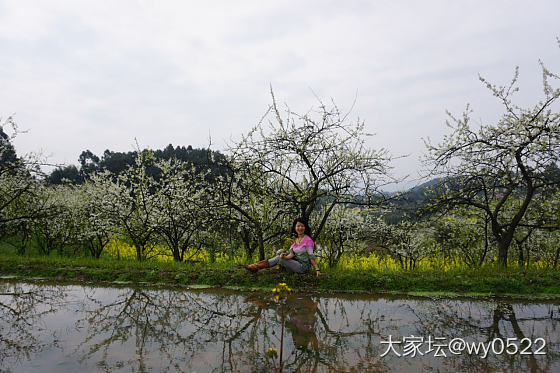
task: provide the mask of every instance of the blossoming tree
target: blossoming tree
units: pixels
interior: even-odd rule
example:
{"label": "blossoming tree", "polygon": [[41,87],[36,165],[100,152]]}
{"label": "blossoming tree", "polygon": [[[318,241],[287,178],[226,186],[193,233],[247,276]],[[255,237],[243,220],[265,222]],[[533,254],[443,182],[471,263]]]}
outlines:
{"label": "blossoming tree", "polygon": [[[439,144],[433,144],[428,140],[426,144],[428,153],[426,159],[432,170],[432,174],[444,178],[448,181],[436,192],[440,206],[471,206],[483,211],[487,216],[490,222],[491,231],[497,243],[499,262],[506,267],[508,259],[508,250],[523,219],[538,194],[546,194],[552,189],[558,188],[560,181],[546,177],[546,170],[560,162],[560,114],[557,110],[557,102],[560,95],[560,88],[553,88],[549,82],[560,77],[550,72],[541,62],[543,81],[543,98],[531,107],[525,108],[512,102],[512,96],[517,90],[518,68],[509,86],[496,86],[481,77],[481,80],[495,97],[503,104],[505,111],[496,124],[483,124],[478,128],[471,125],[471,112],[469,105],[461,117],[456,117],[450,114],[447,124],[452,130]],[[513,214],[507,206],[513,199],[515,207]]]}

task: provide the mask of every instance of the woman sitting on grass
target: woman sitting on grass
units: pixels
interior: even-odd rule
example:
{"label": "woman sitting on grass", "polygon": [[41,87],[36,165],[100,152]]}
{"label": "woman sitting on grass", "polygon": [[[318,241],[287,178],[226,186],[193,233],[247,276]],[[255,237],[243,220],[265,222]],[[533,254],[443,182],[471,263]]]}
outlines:
{"label": "woman sitting on grass", "polygon": [[272,267],[278,265],[296,273],[306,273],[309,269],[311,263],[315,269],[317,277],[321,275],[313,253],[314,243],[310,236],[310,230],[306,221],[300,217],[294,220],[291,230],[292,244],[288,252],[281,250],[277,250],[277,256],[272,258],[263,260],[256,263],[244,266],[246,269],[254,273],[261,269]]}

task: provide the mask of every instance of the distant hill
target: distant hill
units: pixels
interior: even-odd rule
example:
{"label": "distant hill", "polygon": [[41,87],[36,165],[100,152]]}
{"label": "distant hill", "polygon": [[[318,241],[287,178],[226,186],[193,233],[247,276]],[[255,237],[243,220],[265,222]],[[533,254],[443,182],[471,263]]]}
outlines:
{"label": "distant hill", "polygon": [[418,209],[427,202],[430,197],[430,189],[437,188],[445,182],[445,179],[441,178],[435,178],[416,186],[415,186],[407,190],[393,193],[390,194],[390,203],[389,212],[383,214],[383,218],[389,223],[395,223],[404,220],[415,220],[420,218],[418,214]]}
{"label": "distant hill", "polygon": [[402,193],[402,197],[406,200],[413,201],[425,200],[427,197],[427,191],[431,188],[436,187],[443,183],[444,179],[440,178],[435,178],[420,185],[414,187]]}
{"label": "distant hill", "polygon": [[[391,195],[392,199],[391,203],[392,207],[392,211],[388,214],[384,215],[384,219],[391,223],[405,219],[419,219],[418,210],[433,196],[430,190],[435,191],[444,187],[448,187],[452,190],[460,190],[469,187],[469,181],[460,179],[440,178],[435,178],[419,185],[402,192],[395,193]],[[542,180],[554,185],[560,185],[560,169],[555,163],[551,163],[540,175]],[[490,184],[492,180],[485,180]],[[495,186],[497,187],[499,191],[499,186]]]}

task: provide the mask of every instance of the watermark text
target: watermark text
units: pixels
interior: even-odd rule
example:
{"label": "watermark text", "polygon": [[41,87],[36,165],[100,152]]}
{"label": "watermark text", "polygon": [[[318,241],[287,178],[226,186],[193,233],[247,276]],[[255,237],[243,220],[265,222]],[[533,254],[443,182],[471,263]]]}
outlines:
{"label": "watermark text", "polygon": [[449,339],[445,337],[434,337],[430,335],[426,338],[412,335],[394,339],[390,334],[387,339],[379,342],[386,347],[380,356],[383,357],[390,354],[398,356],[405,356],[412,357],[428,355],[432,355],[435,357],[444,357],[463,354],[473,355],[477,355],[482,358],[486,358],[489,354],[500,355],[504,354],[515,355],[545,355],[546,342],[544,338],[536,338],[533,340],[529,338],[493,338],[492,340],[483,342],[477,341],[467,341],[462,338],[457,338]]}

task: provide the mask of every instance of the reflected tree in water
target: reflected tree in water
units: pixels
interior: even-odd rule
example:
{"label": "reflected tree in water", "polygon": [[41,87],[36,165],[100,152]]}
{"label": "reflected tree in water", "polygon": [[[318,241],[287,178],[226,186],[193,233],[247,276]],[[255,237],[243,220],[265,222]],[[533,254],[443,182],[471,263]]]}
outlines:
{"label": "reflected tree in water", "polygon": [[[291,295],[286,302],[286,340],[290,342],[285,344],[284,349],[287,353],[282,366],[289,371],[302,371],[306,372],[327,371],[347,371],[349,366],[375,367],[376,369],[384,365],[380,361],[372,362],[367,347],[361,351],[356,351],[349,341],[353,338],[360,337],[367,339],[372,343],[374,335],[378,334],[373,327],[377,317],[364,308],[359,311],[363,321],[358,323],[350,323],[345,319],[348,302],[325,298],[319,298],[297,295]],[[265,310],[264,314],[269,315],[266,320],[272,320],[272,324],[268,323],[267,327],[277,334],[281,321],[281,310],[275,302],[268,302],[262,299],[254,299],[253,302],[259,304]],[[347,327],[341,327],[344,323]]]}
{"label": "reflected tree in water", "polygon": [[[534,352],[539,345],[533,344],[537,338],[543,338],[547,343],[544,355],[526,354],[528,355],[502,353],[497,355],[490,350],[486,359],[476,355],[470,355],[465,352],[460,355],[456,355],[454,359],[446,359],[442,360],[447,368],[457,371],[475,371],[486,372],[502,370],[534,372],[549,372],[554,363],[558,364],[559,357],[557,346],[560,335],[557,329],[560,325],[560,313],[558,305],[551,304],[541,305],[538,309],[533,305],[529,307],[522,304],[514,305],[510,302],[493,300],[472,302],[444,299],[436,299],[429,303],[422,301],[423,307],[410,307],[410,311],[417,317],[415,334],[423,336],[446,337],[447,343],[454,338],[462,338],[467,342],[482,342],[486,344],[491,343],[496,337],[507,343],[507,338],[516,338],[515,343],[520,350],[530,347],[526,343],[520,344],[523,339],[532,341],[533,345],[528,351]],[[509,351],[515,351],[512,346]]]}
{"label": "reflected tree in water", "polygon": [[[49,332],[42,320],[46,315],[56,312],[59,308],[63,298],[61,289],[56,287],[48,287],[37,285],[30,285],[6,283],[0,283],[0,372],[4,368],[16,366],[23,361],[32,359],[37,354],[56,345],[58,338],[55,332]],[[48,332],[46,336],[43,332]]]}
{"label": "reflected tree in water", "polygon": [[[95,293],[89,296],[91,304],[86,306],[87,317],[79,322],[88,327],[88,337],[76,347],[76,352],[82,351],[82,360],[96,357],[101,353],[100,361],[96,364],[102,366],[137,366],[137,371],[144,371],[154,368],[182,371],[183,367],[203,355],[209,344],[231,340],[245,328],[247,322],[257,317],[260,311],[257,307],[240,302],[233,296],[205,296],[190,292],[177,292],[158,290],[128,289],[121,292],[112,300],[104,304],[95,299]],[[115,347],[134,343],[136,356],[116,361],[112,354]]]}
{"label": "reflected tree in water", "polygon": [[[228,291],[180,291],[140,288],[111,289],[0,284],[0,371],[42,363],[37,353],[48,350],[50,359],[63,359],[66,364],[79,364],[87,369],[110,371],[208,371],[257,372],[269,370],[265,354],[269,347],[277,347],[281,329],[281,308],[271,297],[260,293],[241,294]],[[392,297],[375,298],[368,296],[309,297],[300,294],[288,296],[285,307],[286,322],[283,366],[286,370],[307,372],[420,370],[447,371],[516,371],[539,372],[552,371],[559,368],[560,312],[557,304],[513,303],[489,298],[474,300],[439,298],[433,300]],[[495,338],[535,339],[541,337],[547,341],[546,355],[531,356],[489,354],[487,358],[466,354],[435,358],[432,353],[414,357],[381,356],[387,346],[379,344],[391,335],[395,338],[413,335],[427,337],[463,338],[469,342],[488,342]]]}
{"label": "reflected tree in water", "polygon": [[[138,289],[126,289],[106,303],[96,300],[95,292],[89,295],[89,303],[84,310],[88,316],[80,321],[79,325],[87,327],[89,336],[76,347],[76,352],[81,353],[81,360],[98,359],[96,364],[109,370],[125,366],[139,372],[154,369],[177,371],[207,369],[220,358],[223,371],[263,370],[267,365],[264,353],[268,347],[277,345],[280,334],[280,309],[277,303],[262,294],[246,296],[218,293],[212,294],[204,293]],[[370,336],[375,332],[362,324],[355,324],[347,330],[339,331],[331,326],[329,318],[342,317],[345,312],[343,303],[337,305],[337,314],[322,308],[321,302],[310,297],[289,297],[286,303],[286,339],[284,365],[285,369],[308,371],[343,369],[345,363],[340,359],[352,348],[346,341],[349,336]],[[135,355],[117,359],[119,349],[132,344],[136,351]]]}

